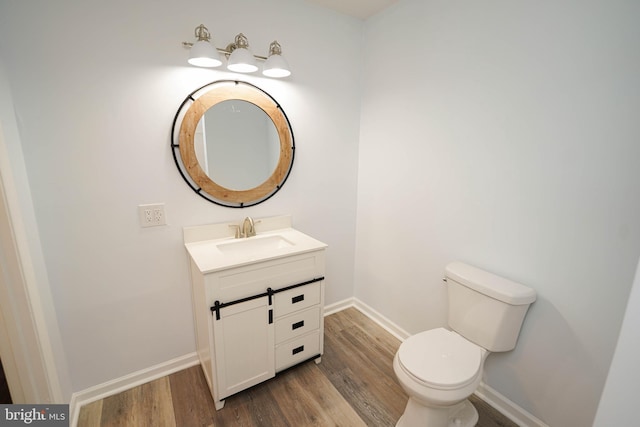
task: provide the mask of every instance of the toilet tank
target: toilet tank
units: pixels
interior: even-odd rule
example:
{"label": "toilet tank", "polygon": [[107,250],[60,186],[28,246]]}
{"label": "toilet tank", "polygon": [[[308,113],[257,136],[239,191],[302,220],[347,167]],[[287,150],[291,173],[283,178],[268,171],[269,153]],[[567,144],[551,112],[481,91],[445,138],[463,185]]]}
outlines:
{"label": "toilet tank", "polygon": [[445,271],[445,276],[448,286],[449,308],[449,326],[467,339],[492,352],[499,352],[512,350],[516,344],[525,315],[530,305],[536,298],[536,293],[533,289],[469,265],[459,262],[454,262],[447,265]]}

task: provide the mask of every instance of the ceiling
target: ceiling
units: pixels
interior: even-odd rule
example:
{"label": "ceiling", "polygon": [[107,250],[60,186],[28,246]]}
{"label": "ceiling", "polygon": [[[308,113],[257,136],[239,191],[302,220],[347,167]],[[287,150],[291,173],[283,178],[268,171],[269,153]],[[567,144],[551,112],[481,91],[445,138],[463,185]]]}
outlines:
{"label": "ceiling", "polygon": [[308,2],[332,9],[345,14],[364,20],[377,13],[394,3],[395,3],[399,0],[307,0]]}

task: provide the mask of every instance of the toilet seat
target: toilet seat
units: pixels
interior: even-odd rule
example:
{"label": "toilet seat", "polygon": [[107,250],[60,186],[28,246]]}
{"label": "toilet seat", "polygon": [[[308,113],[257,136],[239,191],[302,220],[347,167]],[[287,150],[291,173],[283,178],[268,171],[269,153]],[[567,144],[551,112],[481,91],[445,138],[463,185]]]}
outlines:
{"label": "toilet seat", "polygon": [[482,361],[484,350],[456,333],[443,328],[438,328],[416,334],[410,337],[402,343],[398,351],[398,361],[404,372],[418,382],[428,387],[445,390],[462,388],[475,380],[481,371]]}

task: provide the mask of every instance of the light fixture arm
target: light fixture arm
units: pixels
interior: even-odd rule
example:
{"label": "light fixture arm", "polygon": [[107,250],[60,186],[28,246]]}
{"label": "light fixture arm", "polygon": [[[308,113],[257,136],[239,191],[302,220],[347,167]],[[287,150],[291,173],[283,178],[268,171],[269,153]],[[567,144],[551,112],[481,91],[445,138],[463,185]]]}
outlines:
{"label": "light fixture arm", "polygon": [[[247,37],[242,33],[240,33],[235,37],[234,42],[228,44],[225,49],[217,48],[218,51],[225,54],[227,57],[235,50],[239,48],[249,49],[249,43]],[[262,56],[251,53],[254,57],[263,61],[267,59],[267,57]]]}

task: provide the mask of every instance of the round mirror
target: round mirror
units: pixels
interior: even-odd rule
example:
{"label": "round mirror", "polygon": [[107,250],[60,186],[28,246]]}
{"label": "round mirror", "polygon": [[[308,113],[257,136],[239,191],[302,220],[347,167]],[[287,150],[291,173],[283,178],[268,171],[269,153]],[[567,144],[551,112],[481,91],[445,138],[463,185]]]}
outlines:
{"label": "round mirror", "polygon": [[288,177],[293,163],[295,146],[289,121],[281,107],[270,95],[253,85],[237,81],[219,81],[207,85],[189,94],[180,107],[174,120],[172,148],[175,161],[183,178],[196,193],[213,203],[230,207],[247,207],[263,202],[275,194],[282,186]]}

